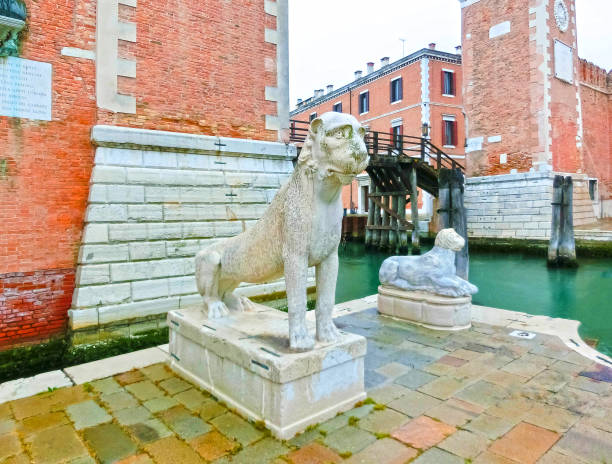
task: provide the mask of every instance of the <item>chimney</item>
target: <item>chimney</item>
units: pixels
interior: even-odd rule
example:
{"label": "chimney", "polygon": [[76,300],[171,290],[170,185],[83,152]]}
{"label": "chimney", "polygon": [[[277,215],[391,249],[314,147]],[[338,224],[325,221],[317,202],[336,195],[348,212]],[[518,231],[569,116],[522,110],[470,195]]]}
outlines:
{"label": "chimney", "polygon": [[324,94],[324,90],[322,89],[318,89],[317,92],[317,98],[322,97]]}
{"label": "chimney", "polygon": [[373,72],[374,70],[374,63],[372,62],[368,62],[367,65],[367,74],[369,74]]}
{"label": "chimney", "polygon": [[390,58],[388,57],[385,57],[381,58],[381,67],[383,67],[389,65],[389,62]]}
{"label": "chimney", "polygon": [[356,70],[358,71],[355,71],[354,75],[356,80],[362,77],[362,71],[360,70]]}
{"label": "chimney", "polygon": [[433,42],[429,44],[429,48],[433,50],[437,49],[436,48],[436,43]]}
{"label": "chimney", "polygon": [[300,98],[298,98],[297,101],[297,106],[300,106],[303,102],[304,101]]}
{"label": "chimney", "polygon": [[462,47],[463,46],[459,45],[455,47],[456,53],[457,54],[461,54],[462,52]]}
{"label": "chimney", "polygon": [[334,87],[332,84],[328,84],[330,85],[327,85],[326,89],[328,94],[332,92]]}

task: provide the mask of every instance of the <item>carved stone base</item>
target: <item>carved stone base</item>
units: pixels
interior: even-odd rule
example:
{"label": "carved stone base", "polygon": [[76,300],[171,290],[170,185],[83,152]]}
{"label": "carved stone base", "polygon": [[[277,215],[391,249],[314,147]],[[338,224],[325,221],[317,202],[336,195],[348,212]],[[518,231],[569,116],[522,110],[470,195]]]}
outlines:
{"label": "carved stone base", "polygon": [[471,324],[471,296],[463,297],[448,297],[417,291],[408,291],[382,286],[378,287],[378,310],[382,314],[409,321],[432,329],[443,330],[459,330],[469,328]]}
{"label": "carved stone base", "polygon": [[[289,352],[287,313],[256,304],[256,310],[216,320],[206,320],[198,307],[168,312],[168,324],[170,328],[170,365],[172,369],[211,393],[243,415],[255,421],[263,421],[276,437],[287,440],[310,425],[332,418],[339,412],[347,410],[366,397],[364,386],[364,359],[366,351],[366,339],[360,336],[342,332],[342,338],[335,344],[318,344],[312,351],[301,353]],[[310,331],[315,332],[311,322]]]}

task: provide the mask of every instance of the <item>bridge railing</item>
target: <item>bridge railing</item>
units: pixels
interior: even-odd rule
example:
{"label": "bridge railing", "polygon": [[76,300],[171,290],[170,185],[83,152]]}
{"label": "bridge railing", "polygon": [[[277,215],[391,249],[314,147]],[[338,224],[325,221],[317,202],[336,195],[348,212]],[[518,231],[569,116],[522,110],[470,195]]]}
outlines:
{"label": "bridge railing", "polygon": [[[465,167],[433,144],[429,139],[421,137],[402,135],[395,135],[387,132],[371,131],[366,131],[365,142],[370,156],[384,157],[388,156],[397,158],[402,157],[407,157],[419,160],[432,166],[435,170],[439,172],[440,168],[459,169],[465,173]],[[308,133],[310,122],[295,120],[290,120],[290,141],[299,144],[304,142]]]}

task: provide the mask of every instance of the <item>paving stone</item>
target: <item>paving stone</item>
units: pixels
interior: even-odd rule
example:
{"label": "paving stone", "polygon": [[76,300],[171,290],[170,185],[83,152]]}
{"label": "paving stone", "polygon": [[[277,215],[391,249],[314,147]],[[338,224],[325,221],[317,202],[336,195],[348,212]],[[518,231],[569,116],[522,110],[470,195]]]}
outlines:
{"label": "paving stone", "polygon": [[173,436],[171,436],[157,441],[147,445],[145,448],[149,454],[151,454],[155,462],[159,464],[199,464],[204,462],[200,455],[184,442]]}
{"label": "paving stone", "polygon": [[502,368],[502,370],[513,374],[525,377],[530,378],[536,375],[546,369],[546,365],[538,364],[520,358],[516,360],[511,362]]}
{"label": "paving stone", "polygon": [[102,379],[91,382],[91,386],[98,392],[102,394],[110,394],[118,392],[122,390],[121,385],[112,377]]}
{"label": "paving stone", "polygon": [[232,413],[228,412],[209,421],[223,434],[228,437],[236,440],[244,446],[246,446],[259,439],[264,435],[261,431],[257,430],[254,426],[243,419]]}
{"label": "paving stone", "polygon": [[517,422],[487,414],[482,414],[463,427],[466,429],[484,436],[492,440],[496,439],[510,430]]}
{"label": "paving stone", "polygon": [[490,441],[484,436],[463,430],[459,430],[438,444],[437,447],[456,455],[468,459],[473,459],[486,449]]}
{"label": "paving stone", "polygon": [[[337,464],[343,461],[343,460],[337,453],[326,447],[318,443],[312,443],[298,450],[291,452],[287,457],[289,463],[294,464]],[[361,461],[353,461],[357,463]]]}
{"label": "paving stone", "polygon": [[97,462],[93,457],[89,456],[81,456],[81,457],[74,459],[69,462],[69,464],[96,464]]}
{"label": "paving stone", "polygon": [[52,405],[51,408],[54,411],[65,409],[71,405],[89,400],[93,398],[93,395],[86,391],[83,385],[76,385],[78,386],[61,388],[48,394]]}
{"label": "paving stone", "polygon": [[346,426],[327,435],[323,440],[324,444],[335,450],[340,454],[350,453],[355,454],[363,449],[372,443],[376,441],[376,437],[368,432],[356,427]]}
{"label": "paving stone", "polygon": [[435,445],[456,431],[456,428],[450,425],[436,421],[424,415],[413,420],[394,431],[390,436],[417,449],[427,449]]}
{"label": "paving stone", "polygon": [[158,382],[174,376],[173,372],[169,369],[165,363],[160,363],[140,368],[140,371],[147,377],[154,382]]}
{"label": "paving stone", "polygon": [[320,433],[318,428],[307,430],[302,433],[297,435],[288,442],[291,446],[301,447],[306,445],[312,442],[317,439],[322,439],[322,435]]}
{"label": "paving stone", "polygon": [[100,399],[106,404],[107,408],[113,411],[118,411],[122,409],[131,408],[138,406],[138,401],[129,393],[125,391],[119,391],[114,393],[106,394],[101,395]]}
{"label": "paving stone", "polygon": [[388,407],[407,415],[411,417],[417,417],[430,409],[440,404],[440,400],[428,395],[415,391],[410,391],[409,393],[389,403]]}
{"label": "paving stone", "polygon": [[115,424],[104,424],[98,426],[86,429],[83,434],[85,439],[94,451],[98,459],[103,463],[111,463],[132,455],[136,452],[137,446],[121,428]]}
{"label": "paving stone", "polygon": [[423,386],[418,388],[418,391],[443,400],[449,399],[451,397],[456,393],[466,387],[469,383],[450,377],[441,377]]}
{"label": "paving stone", "polygon": [[7,420],[0,420],[0,435],[2,435],[6,433],[13,432],[16,428],[16,423],[14,420],[10,419],[5,419]]}
{"label": "paving stone", "polygon": [[151,399],[143,403],[144,407],[153,413],[157,413],[166,410],[175,406],[180,403],[174,398],[165,396]]}
{"label": "paving stone", "polygon": [[154,464],[154,463],[148,455],[144,454],[139,454],[137,455],[131,456],[122,460],[117,462],[117,464]]}
{"label": "paving stone", "polygon": [[211,426],[207,424],[198,417],[190,415],[177,420],[169,424],[173,431],[183,439],[185,440],[189,440],[201,435],[205,434],[211,431]]}
{"label": "paving stone", "polygon": [[528,411],[532,409],[536,403],[530,399],[520,398],[512,398],[503,400],[485,410],[488,414],[514,421],[515,424],[521,421]]}
{"label": "paving stone", "polygon": [[157,419],[149,419],[149,420],[131,425],[128,428],[131,434],[141,443],[149,443],[172,435],[172,433],[162,422]]}
{"label": "paving stone", "polygon": [[545,401],[549,404],[554,405],[578,414],[587,414],[595,407],[601,403],[602,398],[598,395],[587,391],[566,387],[560,392],[549,397]]}
{"label": "paving stone", "polygon": [[572,426],[580,419],[580,416],[564,409],[558,407],[536,403],[532,409],[524,416],[523,421],[560,433],[567,431]]}
{"label": "paving stone", "polygon": [[564,359],[564,361],[585,367],[590,367],[593,363],[593,361],[589,359],[574,351],[571,351]]}
{"label": "paving stone", "polygon": [[127,385],[145,380],[145,377],[141,371],[135,369],[121,374],[117,375],[113,378],[122,385]]}
{"label": "paving stone", "polygon": [[318,430],[319,430],[327,434],[339,429],[348,425],[348,421],[349,417],[342,414],[334,417],[324,422],[318,426]]}
{"label": "paving stone", "polygon": [[401,363],[396,362],[392,362],[374,370],[378,373],[388,378],[393,379],[403,375],[407,372],[411,370],[409,367]]}
{"label": "paving stone", "polygon": [[508,396],[507,391],[503,388],[497,385],[481,380],[467,387],[455,395],[456,398],[486,407],[491,406]]}
{"label": "paving stone", "polygon": [[368,392],[369,397],[378,403],[382,404],[386,404],[410,392],[411,390],[403,386],[394,384],[389,385],[377,388]]}
{"label": "paving stone", "polygon": [[43,394],[21,399],[11,402],[11,406],[15,419],[19,420],[36,415],[46,413],[51,411],[52,401],[49,394]]}
{"label": "paving stone", "polygon": [[494,370],[496,371],[488,372],[483,378],[483,380],[500,386],[505,388],[512,389],[517,389],[524,383],[528,380],[528,378],[502,371],[498,370]]}
{"label": "paving stone", "polygon": [[527,387],[535,387],[545,389],[552,392],[558,392],[571,380],[572,376],[569,374],[547,369],[535,376],[524,385]]}
{"label": "paving stone", "polygon": [[200,409],[200,416],[203,420],[208,421],[214,418],[222,415],[226,413],[227,409],[216,401],[211,399],[204,402]]}
{"label": "paving stone", "polygon": [[465,349],[462,348],[454,351],[450,353],[450,355],[456,358],[463,359],[467,361],[471,361],[480,358],[482,355],[482,353]]}
{"label": "paving stone", "polygon": [[366,356],[365,368],[364,373],[364,385],[366,390],[369,391],[384,384],[388,380],[385,376],[374,371],[368,368],[368,361]]}
{"label": "paving stone", "polygon": [[371,413],[374,408],[374,404],[366,404],[359,407],[350,410],[342,414],[345,416],[350,418],[351,417],[355,417],[361,419],[365,417],[369,414]]}
{"label": "paving stone", "polygon": [[214,431],[198,437],[190,441],[191,447],[203,458],[208,461],[213,461],[226,455],[234,450],[238,446],[237,443],[225,437],[216,431]]}
{"label": "paving stone", "polygon": [[359,421],[358,426],[360,428],[375,434],[390,434],[395,429],[406,423],[410,420],[407,416],[391,409],[384,409],[386,410],[375,411]]}
{"label": "paving stone", "polygon": [[457,368],[443,363],[436,362],[426,366],[421,369],[428,373],[438,376],[453,376]]}
{"label": "paving stone", "polygon": [[167,379],[160,382],[159,386],[169,394],[174,395],[183,391],[184,391],[194,387],[191,384],[178,377],[171,377]]}
{"label": "paving stone", "polygon": [[554,449],[574,457],[590,462],[604,463],[609,462],[612,457],[612,433],[584,425],[579,423],[570,429],[559,441]]}
{"label": "paving stone", "polygon": [[595,393],[600,395],[607,394],[610,390],[610,384],[606,382],[598,381],[581,375],[572,380],[570,384],[571,387]]}
{"label": "paving stone", "polygon": [[[579,459],[574,456],[570,456],[566,455],[554,450],[554,446],[553,449],[549,450],[538,462],[538,464],[579,464],[587,462]],[[604,463],[607,461],[602,461],[600,462]]]}
{"label": "paving stone", "polygon": [[[417,456],[418,451],[412,448],[406,446],[390,438],[385,438],[377,441],[345,461],[348,464],[369,464],[373,463],[382,464],[404,464]],[[330,461],[328,462],[340,462],[338,461]],[[319,461],[323,463],[328,461]]]}
{"label": "paving stone", "polygon": [[395,383],[406,387],[412,389],[416,389],[438,378],[437,376],[417,369],[409,370],[405,375],[400,376],[399,378],[395,379]]}
{"label": "paving stone", "polygon": [[528,464],[535,463],[544,453],[550,449],[559,438],[559,434],[550,431],[534,425],[521,422],[505,435],[494,442],[489,449],[493,453],[512,459],[519,462]]}
{"label": "paving stone", "polygon": [[4,403],[0,404],[0,420],[6,420],[10,418],[12,418],[11,407],[10,409],[10,405],[7,401],[7,403]]}
{"label": "paving stone", "polygon": [[560,360],[550,365],[549,369],[558,371],[559,372],[565,372],[571,374],[577,374],[583,370],[583,366],[575,364]]}
{"label": "paving stone", "polygon": [[162,397],[164,396],[164,392],[155,386],[152,382],[148,380],[132,383],[126,386],[126,389],[140,400],[145,401],[155,398]]}
{"label": "paving stone", "polygon": [[440,363],[455,367],[459,367],[462,366],[468,362],[467,360],[455,357],[450,355],[446,355],[437,360],[438,363]]}
{"label": "paving stone", "polygon": [[415,464],[464,464],[465,460],[459,457],[438,448],[431,448],[418,457],[416,460],[412,461]]}
{"label": "paving stone", "polygon": [[89,455],[87,450],[73,429],[68,425],[65,425],[48,429],[42,430],[32,435],[28,439],[30,452],[34,462],[39,463],[57,463]]}
{"label": "paving stone", "polygon": [[111,416],[93,400],[90,400],[85,402],[72,405],[68,407],[66,411],[71,420],[74,422],[74,426],[76,430],[81,430],[85,428],[112,421]]}
{"label": "paving stone", "polygon": [[231,461],[226,457],[218,461],[219,464],[224,464],[225,462],[229,462],[239,464],[267,464],[272,460],[277,457],[288,453],[289,449],[280,442],[271,438],[264,438],[264,439],[250,446],[245,448],[232,457]]}
{"label": "paving stone", "polygon": [[427,410],[426,415],[430,417],[454,426],[462,426],[467,422],[477,417],[482,411],[482,407],[460,400],[452,398],[447,401]]}
{"label": "paving stone", "polygon": [[191,388],[178,394],[173,397],[186,407],[193,412],[198,412],[208,398],[206,395],[194,388]]}
{"label": "paving stone", "polygon": [[517,464],[516,461],[508,459],[502,456],[486,451],[479,455],[476,459],[472,461],[472,464]]}
{"label": "paving stone", "polygon": [[38,431],[66,424],[69,422],[67,416],[62,412],[52,412],[30,417],[25,419],[19,423],[19,432],[25,436],[27,436]]}
{"label": "paving stone", "polygon": [[[10,457],[2,461],[3,464],[31,464],[31,460],[28,455],[22,453],[18,455]],[[1,451],[0,455],[2,455]],[[94,463],[95,464],[95,460]]]}
{"label": "paving stone", "polygon": [[13,433],[8,434],[0,435],[0,461],[11,456],[21,453],[21,446],[17,435]]}
{"label": "paving stone", "polygon": [[137,423],[144,422],[151,419],[151,412],[142,406],[137,406],[139,407],[126,409],[114,412],[114,416],[118,422],[122,425],[132,425]]}

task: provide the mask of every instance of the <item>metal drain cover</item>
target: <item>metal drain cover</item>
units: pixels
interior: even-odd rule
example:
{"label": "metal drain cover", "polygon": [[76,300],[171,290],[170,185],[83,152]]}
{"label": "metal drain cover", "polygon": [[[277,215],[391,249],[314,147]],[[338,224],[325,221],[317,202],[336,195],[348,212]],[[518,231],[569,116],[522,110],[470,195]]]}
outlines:
{"label": "metal drain cover", "polygon": [[516,330],[512,332],[508,335],[518,338],[527,339],[532,339],[536,337],[536,334],[534,333],[529,332],[525,331]]}

